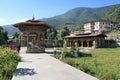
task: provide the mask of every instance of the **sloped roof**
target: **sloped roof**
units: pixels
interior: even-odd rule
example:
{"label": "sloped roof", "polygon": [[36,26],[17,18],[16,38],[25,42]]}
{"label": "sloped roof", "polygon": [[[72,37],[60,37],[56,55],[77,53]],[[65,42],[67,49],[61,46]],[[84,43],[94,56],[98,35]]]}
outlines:
{"label": "sloped roof", "polygon": [[47,28],[51,28],[52,26],[42,21],[31,19],[33,20],[28,20],[24,22],[20,22],[13,25],[13,26],[17,27],[30,26],[43,26]]}
{"label": "sloped roof", "polygon": [[96,33],[92,34],[88,33],[89,34],[86,33],[84,34],[76,34],[78,35],[75,34],[71,36],[72,35],[66,36],[64,37],[67,38],[81,38],[94,37],[108,37],[104,34],[94,34]]}

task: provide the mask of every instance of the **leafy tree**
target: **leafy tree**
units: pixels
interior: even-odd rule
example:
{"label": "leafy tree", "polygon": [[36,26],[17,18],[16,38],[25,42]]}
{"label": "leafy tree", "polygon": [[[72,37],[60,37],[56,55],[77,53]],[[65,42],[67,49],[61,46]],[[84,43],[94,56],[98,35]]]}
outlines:
{"label": "leafy tree", "polygon": [[16,32],[13,34],[13,38],[18,38],[19,37],[19,33]]}
{"label": "leafy tree", "polygon": [[45,37],[48,39],[55,39],[57,35],[57,30],[53,28],[49,29],[48,29],[45,34]]}
{"label": "leafy tree", "polygon": [[3,35],[0,33],[0,46],[6,43]]}
{"label": "leafy tree", "polygon": [[83,25],[78,25],[72,29],[72,32],[79,31],[81,30]]}
{"label": "leafy tree", "polygon": [[19,41],[20,35],[18,32],[16,32],[13,34],[13,38],[14,42]]}
{"label": "leafy tree", "polygon": [[67,27],[62,27],[59,32],[58,37],[58,38],[63,40],[64,37],[68,35],[69,35],[70,32]]}
{"label": "leafy tree", "polygon": [[6,43],[7,43],[8,37],[7,36],[7,32],[3,30],[3,29],[0,25],[0,45],[2,45]]}
{"label": "leafy tree", "polygon": [[9,40],[8,36],[8,32],[6,31],[3,33],[5,41],[7,42],[8,38]]}

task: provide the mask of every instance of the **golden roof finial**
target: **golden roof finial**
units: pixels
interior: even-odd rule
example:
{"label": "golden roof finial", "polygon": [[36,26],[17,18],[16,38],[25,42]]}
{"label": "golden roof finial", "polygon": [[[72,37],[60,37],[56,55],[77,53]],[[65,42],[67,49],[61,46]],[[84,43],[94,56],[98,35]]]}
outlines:
{"label": "golden roof finial", "polygon": [[32,20],[35,20],[34,14]]}

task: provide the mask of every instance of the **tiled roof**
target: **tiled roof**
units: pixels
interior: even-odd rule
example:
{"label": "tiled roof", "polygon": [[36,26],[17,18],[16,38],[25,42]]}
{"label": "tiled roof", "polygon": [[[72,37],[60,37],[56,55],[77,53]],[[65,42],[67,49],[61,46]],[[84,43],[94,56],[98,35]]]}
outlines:
{"label": "tiled roof", "polygon": [[81,38],[94,37],[106,37],[106,35],[104,34],[92,34],[88,33],[90,34],[85,33],[87,34],[83,34],[75,35],[75,34],[71,36],[69,35],[70,36],[65,36],[65,38]]}
{"label": "tiled roof", "polygon": [[52,27],[52,26],[42,21],[36,20],[27,20],[27,21],[14,24],[13,26],[17,27],[28,26],[43,26],[48,28]]}

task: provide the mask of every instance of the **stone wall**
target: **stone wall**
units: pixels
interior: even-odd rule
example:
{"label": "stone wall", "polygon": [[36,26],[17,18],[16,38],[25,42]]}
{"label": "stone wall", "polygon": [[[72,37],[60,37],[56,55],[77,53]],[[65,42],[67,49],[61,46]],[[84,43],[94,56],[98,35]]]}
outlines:
{"label": "stone wall", "polygon": [[108,34],[106,40],[112,40],[116,41],[117,45],[119,45],[120,47],[120,34]]}
{"label": "stone wall", "polygon": [[120,34],[109,34],[108,36],[107,34],[107,39],[111,39],[116,41],[119,42],[120,42]]}

